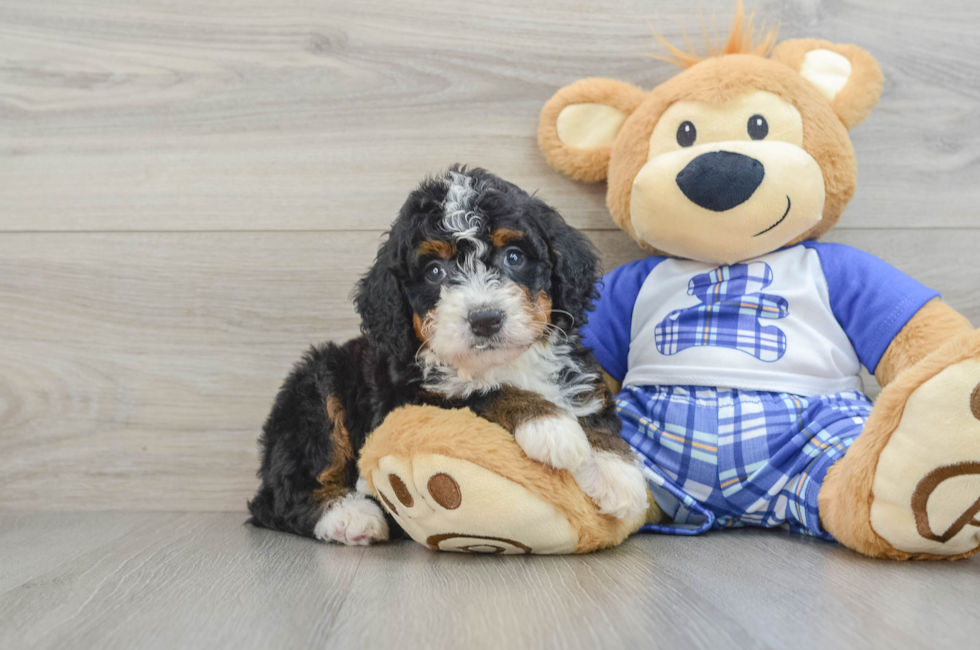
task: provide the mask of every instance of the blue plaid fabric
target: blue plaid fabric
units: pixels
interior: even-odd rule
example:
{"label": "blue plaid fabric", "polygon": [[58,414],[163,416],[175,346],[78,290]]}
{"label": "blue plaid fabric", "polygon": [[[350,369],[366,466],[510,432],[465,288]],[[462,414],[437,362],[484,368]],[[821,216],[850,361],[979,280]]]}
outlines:
{"label": "blue plaid fabric", "polygon": [[629,387],[625,388],[617,397],[617,409],[624,426],[622,434],[641,458],[657,502],[674,521],[668,526],[648,526],[644,529],[677,534],[697,534],[711,528],[751,526],[787,526],[794,531],[832,539],[820,526],[817,496],[827,469],[842,456],[862,430],[873,405],[864,394],[854,391],[808,398],[797,395],[700,387]]}
{"label": "blue plaid fabric", "polygon": [[695,276],[689,283],[688,294],[700,299],[699,305],[671,312],[655,328],[655,341],[658,351],[668,356],[696,346],[711,346],[735,349],[749,354],[765,362],[775,362],[786,353],[786,334],[776,326],[761,324],[767,320],[777,320],[789,316],[788,300],[780,296],[760,293],[774,281],[771,267],[762,261],[723,267]]}

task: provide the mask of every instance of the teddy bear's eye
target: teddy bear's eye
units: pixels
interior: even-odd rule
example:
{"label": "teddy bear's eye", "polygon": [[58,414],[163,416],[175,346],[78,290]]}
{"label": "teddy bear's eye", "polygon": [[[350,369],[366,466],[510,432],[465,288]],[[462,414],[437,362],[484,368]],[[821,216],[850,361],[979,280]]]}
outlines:
{"label": "teddy bear's eye", "polygon": [[748,133],[753,140],[762,140],[768,135],[769,129],[767,121],[762,115],[756,114],[749,118],[747,127]]}
{"label": "teddy bear's eye", "polygon": [[697,136],[697,132],[694,124],[689,121],[684,121],[678,128],[676,137],[678,144],[682,147],[690,147],[695,143]]}

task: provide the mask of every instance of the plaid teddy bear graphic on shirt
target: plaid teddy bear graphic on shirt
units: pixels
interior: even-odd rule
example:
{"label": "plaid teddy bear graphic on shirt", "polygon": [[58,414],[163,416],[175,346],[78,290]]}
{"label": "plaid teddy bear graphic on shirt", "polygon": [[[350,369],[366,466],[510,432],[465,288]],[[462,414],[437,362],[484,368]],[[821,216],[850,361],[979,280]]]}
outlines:
{"label": "plaid teddy bear graphic on shirt", "polygon": [[700,299],[701,304],[671,312],[655,329],[655,339],[658,352],[669,356],[693,347],[711,346],[735,349],[751,355],[764,362],[775,362],[785,354],[787,345],[785,332],[772,325],[763,325],[762,321],[786,318],[789,314],[788,300],[780,296],[760,292],[773,283],[773,272],[770,266],[762,261],[723,267],[696,276],[689,282],[688,293]]}

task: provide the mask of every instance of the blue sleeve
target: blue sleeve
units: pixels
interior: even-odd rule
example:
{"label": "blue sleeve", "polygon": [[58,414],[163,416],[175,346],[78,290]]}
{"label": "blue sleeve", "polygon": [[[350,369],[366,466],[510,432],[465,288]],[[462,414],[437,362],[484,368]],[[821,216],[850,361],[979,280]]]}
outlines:
{"label": "blue sleeve", "polygon": [[805,246],[817,252],[828,284],[830,305],[835,316],[854,347],[861,362],[873,375],[881,358],[893,340],[913,316],[929,301],[940,295],[936,292],[871,254],[844,245],[813,242],[804,242]]}
{"label": "blue sleeve", "polygon": [[605,275],[597,286],[601,297],[595,302],[595,311],[588,315],[588,321],[581,331],[584,345],[592,349],[603,369],[619,382],[626,376],[630,341],[633,309],[642,285],[652,270],[666,258],[650,257],[624,265]]}

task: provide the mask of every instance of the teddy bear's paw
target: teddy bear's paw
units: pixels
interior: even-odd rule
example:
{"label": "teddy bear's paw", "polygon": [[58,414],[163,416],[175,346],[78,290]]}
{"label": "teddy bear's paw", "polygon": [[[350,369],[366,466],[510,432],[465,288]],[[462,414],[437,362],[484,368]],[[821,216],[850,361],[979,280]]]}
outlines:
{"label": "teddy bear's paw", "polygon": [[576,551],[578,538],[565,515],[526,488],[494,472],[470,462],[437,454],[420,454],[410,458],[383,456],[372,474],[373,486],[385,508],[413,539],[433,550],[494,554],[561,554]]}
{"label": "teddy bear's paw", "polygon": [[899,422],[878,460],[872,489],[871,524],[875,532],[897,549],[910,553],[924,553],[949,556],[972,552],[980,545],[980,359],[968,359],[946,368],[918,387],[907,400]]}
{"label": "teddy bear's paw", "polygon": [[513,434],[518,444],[529,458],[558,469],[574,470],[588,460],[592,454],[590,446],[584,431],[576,419],[570,415],[561,415],[536,418],[517,426]]}
{"label": "teddy bear's paw", "polygon": [[633,519],[648,509],[646,481],[636,465],[620,456],[609,452],[596,452],[591,458],[571,473],[581,488],[597,505],[600,513],[612,516],[618,519]]}
{"label": "teddy bear's paw", "polygon": [[380,506],[374,501],[360,494],[351,494],[329,506],[314,528],[314,537],[324,541],[333,541],[348,545],[366,545],[387,540],[389,536],[389,529]]}

